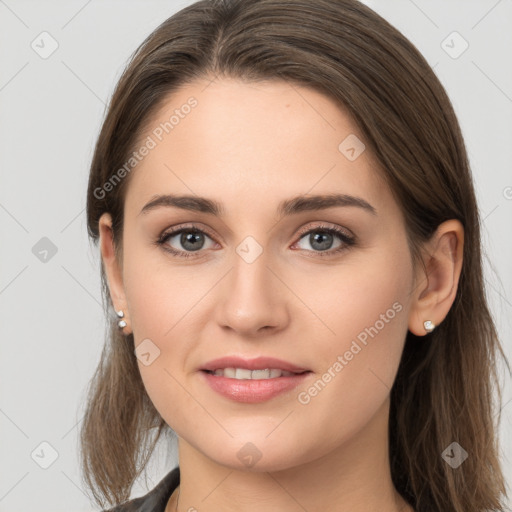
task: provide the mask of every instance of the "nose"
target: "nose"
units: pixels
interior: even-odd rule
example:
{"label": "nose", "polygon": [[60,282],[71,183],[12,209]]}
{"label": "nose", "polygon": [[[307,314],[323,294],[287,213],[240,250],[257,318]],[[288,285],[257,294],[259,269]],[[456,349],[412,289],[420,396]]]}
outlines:
{"label": "nose", "polygon": [[232,266],[225,278],[219,293],[219,299],[216,309],[216,321],[224,329],[230,329],[235,332],[241,337],[253,338],[263,334],[267,335],[272,332],[278,332],[285,328],[289,321],[289,311],[287,302],[291,293],[284,283],[285,279],[272,261],[272,257],[265,250],[255,258],[247,257],[243,250],[234,254]]}

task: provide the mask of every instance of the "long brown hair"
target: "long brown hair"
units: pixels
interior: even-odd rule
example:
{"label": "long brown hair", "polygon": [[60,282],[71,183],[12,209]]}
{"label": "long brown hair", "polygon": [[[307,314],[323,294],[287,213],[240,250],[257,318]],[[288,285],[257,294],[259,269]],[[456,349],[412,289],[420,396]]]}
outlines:
{"label": "long brown hair", "polygon": [[[497,427],[502,396],[497,368],[498,355],[507,363],[486,301],[483,278],[479,214],[465,144],[452,105],[441,83],[418,50],[403,35],[378,14],[356,0],[202,0],[184,8],[161,24],[136,50],[116,86],[93,154],[87,196],[88,234],[97,245],[99,217],[105,212],[112,214],[115,249],[121,265],[124,196],[132,174],[118,172],[128,160],[150,118],[174,90],[199,78],[224,76],[246,81],[283,80],[323,92],[354,118],[404,214],[409,245],[415,263],[421,263],[420,248],[444,220],[458,219],[464,227],[463,264],[456,298],[445,320],[426,340],[408,332],[399,370],[392,390],[389,429],[391,474],[396,488],[417,512],[464,512],[501,511],[506,490],[498,455]],[[145,467],[161,435],[172,432],[152,404],[143,386],[131,340],[118,331],[102,262],[101,275],[108,328],[104,349],[88,390],[85,415],[80,434],[81,459],[85,480],[99,506],[119,504],[129,499],[132,485]],[[470,455],[456,470],[444,461],[441,453],[456,440]]]}

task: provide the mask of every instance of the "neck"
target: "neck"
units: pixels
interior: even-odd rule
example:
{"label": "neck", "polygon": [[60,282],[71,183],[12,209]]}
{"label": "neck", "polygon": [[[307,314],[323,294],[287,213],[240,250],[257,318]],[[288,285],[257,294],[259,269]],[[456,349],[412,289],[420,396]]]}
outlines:
{"label": "neck", "polygon": [[292,512],[319,510],[326,512],[366,512],[373,509],[382,512],[414,512],[398,493],[392,483],[389,463],[388,442],[388,431],[389,403],[388,400],[363,429],[333,451],[319,458],[313,458],[283,470],[244,471],[218,464],[179,437],[180,485],[169,501],[165,512],[197,510],[208,512],[221,510],[225,512],[260,512],[262,508],[269,511]]}

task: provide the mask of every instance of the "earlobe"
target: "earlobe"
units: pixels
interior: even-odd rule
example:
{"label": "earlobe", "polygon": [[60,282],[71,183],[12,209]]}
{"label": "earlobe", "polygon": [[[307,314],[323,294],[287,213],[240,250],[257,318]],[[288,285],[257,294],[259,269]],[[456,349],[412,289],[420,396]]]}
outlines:
{"label": "earlobe", "polygon": [[464,231],[462,224],[458,220],[450,219],[440,225],[425,248],[424,263],[425,261],[426,275],[423,268],[419,269],[416,281],[416,287],[413,291],[413,295],[409,319],[409,331],[418,336],[424,336],[440,325],[448,313],[455,299],[462,267],[463,259]]}
{"label": "earlobe", "polygon": [[119,324],[120,327],[126,327],[127,305],[125,296],[121,270],[116,257],[113,236],[111,215],[108,213],[103,213],[99,220],[100,250],[103,264],[107,278],[112,304],[119,318],[119,311],[123,311],[123,325]]}

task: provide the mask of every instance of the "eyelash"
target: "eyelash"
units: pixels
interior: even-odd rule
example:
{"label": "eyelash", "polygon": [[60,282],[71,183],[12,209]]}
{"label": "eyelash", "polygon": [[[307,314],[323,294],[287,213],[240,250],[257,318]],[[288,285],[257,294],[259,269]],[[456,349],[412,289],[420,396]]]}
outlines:
{"label": "eyelash", "polygon": [[[310,229],[305,228],[298,233],[299,241],[307,234],[314,232],[319,232],[337,235],[344,244],[334,250],[324,251],[305,251],[317,253],[321,257],[329,257],[347,250],[356,244],[356,238],[347,235],[345,231],[339,228],[320,225]],[[200,252],[201,250],[192,252],[190,251],[179,251],[169,247],[164,247],[167,241],[172,237],[183,232],[204,234],[213,239],[213,236],[206,231],[198,228],[194,225],[189,225],[185,226],[179,226],[171,231],[162,233],[155,243],[159,247],[175,256],[185,258],[196,257],[193,252]]]}

